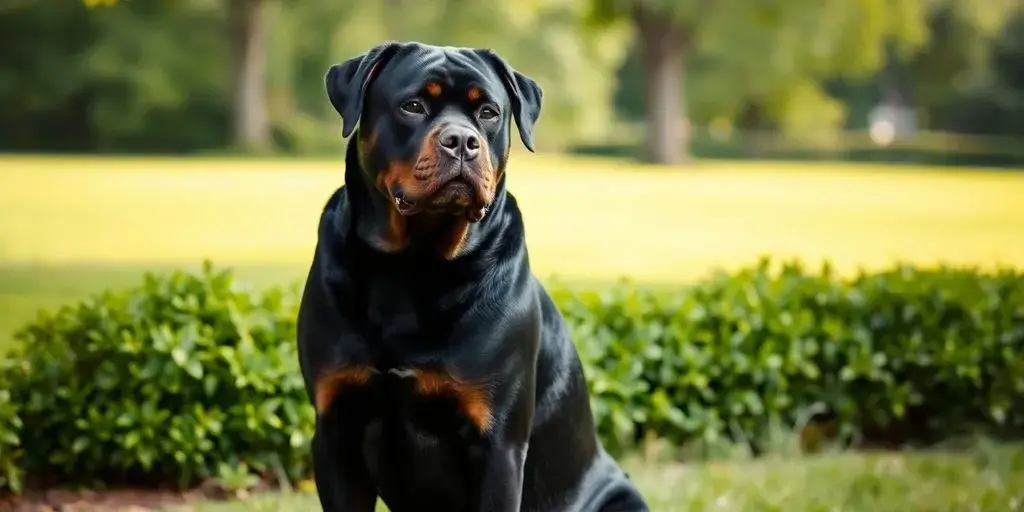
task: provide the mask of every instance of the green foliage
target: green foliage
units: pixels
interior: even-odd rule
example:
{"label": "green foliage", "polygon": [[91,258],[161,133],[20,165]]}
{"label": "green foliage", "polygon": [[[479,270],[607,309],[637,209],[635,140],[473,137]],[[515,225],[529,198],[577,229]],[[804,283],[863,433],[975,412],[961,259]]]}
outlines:
{"label": "green foliage", "polygon": [[108,151],[113,150],[178,152],[227,145],[229,132],[230,104],[226,26],[224,9],[189,7],[179,2],[128,2],[110,7],[87,7],[78,2],[31,2],[0,15],[0,30],[11,37],[13,52],[0,67],[0,147],[21,150]]}
{"label": "green foliage", "polygon": [[[225,1],[143,2],[86,0],[70,2],[20,2],[0,15],[0,29],[14,43],[0,66],[0,149],[40,151],[139,151],[180,153],[223,149],[230,144],[233,98],[230,14]],[[520,0],[423,2],[408,0],[389,0],[383,5],[379,2],[265,2],[268,38],[266,53],[267,106],[278,149],[294,153],[343,153],[338,119],[325,95],[323,77],[329,65],[359,54],[386,39],[417,40],[438,44],[483,46],[498,50],[518,69],[536,78],[545,90],[544,122],[538,125],[539,148],[556,149],[576,139],[603,136],[613,114],[610,99],[615,67],[624,52],[624,32],[611,30],[585,34],[577,30],[578,1],[566,0],[532,2]]]}
{"label": "green foliage", "polygon": [[10,356],[21,364],[5,371],[15,403],[22,404],[22,465],[30,478],[79,483],[107,482],[191,484],[202,478],[237,478],[242,467],[264,476],[298,478],[307,474],[309,434],[314,420],[298,367],[295,340],[296,293],[276,288],[259,293],[241,289],[228,271],[216,271],[207,263],[201,273],[176,272],[162,276],[148,275],[141,286],[121,291],[107,291],[74,306],[66,306],[54,314],[44,314],[16,334],[21,348]]}
{"label": "green foliage", "polygon": [[[879,98],[858,106],[857,98],[827,90],[829,82],[841,80],[848,85],[863,83],[864,92],[876,96],[879,88],[891,87],[893,71],[910,69],[899,82],[904,89],[913,89],[912,102],[928,111],[920,122],[935,129],[981,133],[1008,134],[1015,132],[1020,88],[991,75],[1012,75],[1019,66],[989,58],[991,52],[1013,45],[1012,20],[1023,15],[1018,3],[1011,0],[926,1],[920,0],[860,0],[840,2],[751,2],[723,0],[695,2],[647,1],[692,34],[693,47],[689,51],[684,89],[689,120],[699,125],[723,122],[739,128],[779,130],[788,136],[814,142],[831,142],[844,125],[866,123],[866,112]],[[643,74],[638,51],[634,47],[620,69],[615,100],[619,114],[631,119],[643,118]],[[586,19],[595,27],[613,26],[629,20],[632,2],[625,0],[589,0]]]}
{"label": "green foliage", "polygon": [[[19,458],[21,454],[20,443],[20,434],[22,425],[17,404],[12,401],[11,393],[5,384],[0,380],[0,495],[6,490],[17,492],[21,490],[21,470],[19,464]],[[0,365],[6,364],[0,361]]]}
{"label": "green foliage", "polygon": [[[934,129],[1004,134],[1021,133],[1019,70],[1019,31],[1005,26],[1022,12],[1016,0],[852,0],[843,2],[714,0],[644,1],[689,30],[691,46],[686,57],[686,115],[698,126],[712,123],[778,131],[812,142],[829,142],[844,124],[865,122],[864,110],[875,104],[825,91],[824,83],[838,79],[866,83],[861,95],[871,95],[880,87],[873,76],[900,68],[911,70],[901,82],[922,112],[921,123]],[[0,66],[0,149],[20,151],[127,152],[183,153],[226,149],[231,143],[233,97],[229,1],[147,2],[82,0],[69,2],[16,2],[2,9],[0,29],[12,43]],[[617,137],[616,115],[638,120],[643,115],[643,71],[636,51],[630,52],[632,0],[447,0],[432,2],[392,0],[382,2],[264,2],[269,44],[266,49],[267,104],[276,148],[287,153],[342,154],[337,117],[324,97],[323,74],[330,64],[357,54],[385,39],[414,39],[441,44],[485,46],[498,50],[516,67],[535,78],[545,89],[543,121],[538,126],[538,148],[545,151]],[[1012,52],[1005,59],[993,54],[999,45]]]}
{"label": "green foliage", "polygon": [[[690,33],[693,48],[688,49],[685,91],[688,118],[700,125],[721,119],[740,125],[751,124],[746,111],[753,107],[760,113],[753,128],[777,128],[789,135],[805,137],[822,137],[841,127],[846,115],[842,104],[823,90],[823,81],[829,78],[870,74],[884,66],[887,46],[894,46],[908,53],[917,49],[927,42],[927,7],[923,0],[863,0],[840,2],[811,2],[800,0],[781,2],[752,2],[741,0],[707,0],[698,2],[648,2]],[[634,117],[642,112],[626,98],[639,98],[643,76],[639,71],[638,53],[634,51],[620,73],[620,86],[631,91],[618,97],[620,106],[632,109]],[[591,0],[587,19],[599,26],[611,25],[613,20],[629,17],[631,3],[624,0]]]}
{"label": "green foliage", "polygon": [[987,12],[1000,7],[998,0],[985,8],[970,12],[957,2],[950,2],[946,9],[937,11],[930,23],[934,36],[930,46],[905,65],[912,77],[913,95],[926,110],[929,124],[937,129],[970,133],[1000,134],[1020,137],[1024,132],[1024,72],[1019,64],[1024,53],[1024,11],[1019,4],[1014,12],[1007,12],[1010,6],[1003,6],[1001,11]]}
{"label": "green foliage", "polygon": [[[582,4],[574,0],[547,0],[543,1],[511,0],[481,2],[477,0],[442,0],[434,2],[420,2],[412,0],[390,0],[382,5],[371,3],[355,5],[348,19],[336,21],[330,58],[336,61],[361,52],[384,39],[416,40],[433,44],[492,48],[503,56],[514,68],[534,78],[544,90],[543,121],[537,125],[535,137],[541,150],[556,150],[571,141],[606,136],[612,119],[611,96],[614,83],[614,70],[624,55],[628,33],[620,28],[589,32],[577,30]],[[322,85],[317,83],[316,104],[329,108],[323,98]]]}
{"label": "green foliage", "polygon": [[736,435],[755,443],[769,435],[773,425],[799,425],[809,411],[824,404],[830,424],[841,434],[861,434],[873,441],[924,441],[973,427],[1011,429],[1024,425],[1024,313],[1024,275],[1008,271],[986,274],[960,269],[923,270],[905,266],[843,282],[826,266],[818,273],[807,272],[796,264],[773,266],[767,262],[732,274],[719,274],[681,293],[642,291],[623,286],[603,293],[559,291],[557,300],[572,328],[587,371],[600,434],[614,451],[629,448],[647,432],[678,445],[695,441],[712,443]]}
{"label": "green foliage", "polygon": [[[812,272],[795,263],[764,262],[732,273],[718,273],[683,290],[637,289],[624,284],[601,291],[549,287],[570,326],[585,368],[599,435],[612,453],[623,454],[653,436],[673,446],[723,447],[733,441],[750,442],[757,451],[776,452],[779,428],[802,428],[812,414],[815,436],[859,436],[869,442],[925,442],[980,429],[996,435],[1024,428],[1024,275],[1016,271],[901,267],[842,280],[826,265]],[[201,273],[150,274],[139,288],[110,291],[38,319],[19,332],[21,346],[0,374],[11,394],[0,394],[0,478],[17,485],[14,457],[32,481],[44,477],[64,482],[192,483],[210,477],[231,491],[252,486],[256,476],[293,480],[308,474],[308,444],[314,421],[298,367],[295,341],[296,291],[272,288],[262,294],[239,289],[229,272],[216,272],[207,264]]]}

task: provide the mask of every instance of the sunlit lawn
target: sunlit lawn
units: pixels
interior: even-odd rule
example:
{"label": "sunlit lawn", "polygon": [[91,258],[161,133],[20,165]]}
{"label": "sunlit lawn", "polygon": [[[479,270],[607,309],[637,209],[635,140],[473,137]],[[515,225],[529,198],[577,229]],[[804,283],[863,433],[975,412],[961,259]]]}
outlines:
{"label": "sunlit lawn", "polygon": [[[816,512],[847,511],[880,512],[1001,511],[1021,510],[1024,505],[1024,458],[1019,450],[1004,449],[982,464],[975,456],[937,453],[923,454],[845,454],[795,459],[778,458],[758,461],[690,465],[629,464],[630,473],[656,512],[712,511],[733,512]],[[315,494],[297,493],[289,495],[269,495],[234,503],[200,503],[193,508],[197,512],[255,512],[320,510]]]}
{"label": "sunlit lawn", "polygon": [[[819,164],[759,163],[713,163],[687,171],[635,167],[609,160],[562,158],[516,154],[509,175],[509,187],[519,199],[526,218],[532,261],[540,274],[557,273],[571,278],[606,279],[625,274],[648,280],[685,280],[704,273],[711,267],[747,263],[760,253],[834,259],[840,266],[885,264],[897,256],[924,262],[942,259],[960,262],[1024,261],[1024,173],[947,171]],[[129,262],[192,261],[203,256],[238,263],[306,262],[311,254],[317,217],[328,196],[343,180],[341,161],[3,158],[0,164],[0,255],[4,260]]]}
{"label": "sunlit lawn", "polygon": [[[564,281],[601,283],[628,276],[640,281],[666,284],[686,282],[715,268],[748,264],[760,255],[797,256],[810,262],[830,257],[843,271],[888,264],[898,258],[924,263],[1024,263],[1024,173],[827,164],[759,163],[705,163],[687,170],[637,166],[623,161],[515,154],[508,183],[524,210],[532,264],[541,277],[559,276]],[[143,270],[198,264],[201,258],[241,267],[241,276],[262,283],[300,279],[311,256],[319,212],[328,196],[344,179],[340,160],[0,157],[0,345],[10,329],[32,316],[38,307],[51,307],[100,288],[134,282]]]}

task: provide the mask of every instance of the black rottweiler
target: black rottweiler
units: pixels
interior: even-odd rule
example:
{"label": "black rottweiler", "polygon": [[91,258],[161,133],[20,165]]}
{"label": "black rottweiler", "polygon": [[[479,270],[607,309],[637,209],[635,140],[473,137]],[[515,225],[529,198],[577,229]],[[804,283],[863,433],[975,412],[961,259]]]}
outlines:
{"label": "black rottweiler", "polygon": [[330,68],[325,77],[328,98],[343,119],[342,136],[356,134],[347,146],[345,184],[334,193],[323,210],[315,253],[302,298],[298,321],[299,354],[307,389],[318,415],[312,450],[316,485],[324,511],[371,512],[379,495],[393,512],[644,511],[649,509],[631,481],[603,449],[597,437],[580,360],[559,311],[531,271],[520,210],[504,184],[514,118],[524,145],[532,151],[532,128],[541,111],[542,89],[490,50],[390,42]]}

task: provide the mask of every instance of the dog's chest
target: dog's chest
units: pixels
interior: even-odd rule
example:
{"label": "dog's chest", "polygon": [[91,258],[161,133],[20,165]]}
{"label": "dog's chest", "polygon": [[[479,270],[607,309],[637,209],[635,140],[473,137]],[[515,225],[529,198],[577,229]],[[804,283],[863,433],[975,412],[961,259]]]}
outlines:
{"label": "dog's chest", "polygon": [[374,376],[368,384],[369,396],[373,403],[366,430],[374,430],[380,439],[408,445],[411,450],[430,449],[446,443],[467,444],[479,439],[491,426],[491,398],[484,386],[458,378],[452,373],[443,369],[423,366],[402,366],[383,370],[373,370]]}
{"label": "dog's chest", "polygon": [[360,317],[365,327],[363,335],[386,344],[401,342],[407,346],[392,347],[407,355],[409,350],[438,348],[451,338],[453,329],[472,302],[461,286],[453,290],[426,281],[426,277],[413,273],[368,277],[363,293],[358,297],[350,297],[355,308],[352,315]]}
{"label": "dog's chest", "polygon": [[407,288],[385,281],[380,284],[371,287],[365,298],[365,318],[368,324],[377,331],[379,337],[386,339],[392,339],[419,334],[423,329],[422,315],[430,313],[429,309],[420,304]]}
{"label": "dog's chest", "polygon": [[[493,385],[487,377],[480,380],[478,368],[462,368],[459,361],[473,360],[467,346],[458,340],[473,340],[459,326],[467,304],[463,293],[441,293],[438,288],[389,276],[366,276],[362,292],[348,298],[353,320],[350,324],[357,336],[349,338],[345,364],[337,371],[342,375],[356,374],[360,379],[335,379],[343,383],[336,408],[341,418],[362,433],[361,445],[362,459],[381,495],[393,510],[462,510],[460,503],[476,492],[481,471],[482,444],[495,423]],[[406,503],[401,501],[414,496],[416,500]]]}
{"label": "dog's chest", "polygon": [[442,382],[443,376],[411,368],[396,368],[382,374],[373,387],[376,402],[375,413],[365,426],[362,448],[365,463],[383,498],[393,497],[392,501],[412,495],[419,496],[418,505],[433,501],[450,504],[467,494],[480,466],[480,436],[474,419],[464,413],[468,404],[457,389],[440,389],[453,386]]}

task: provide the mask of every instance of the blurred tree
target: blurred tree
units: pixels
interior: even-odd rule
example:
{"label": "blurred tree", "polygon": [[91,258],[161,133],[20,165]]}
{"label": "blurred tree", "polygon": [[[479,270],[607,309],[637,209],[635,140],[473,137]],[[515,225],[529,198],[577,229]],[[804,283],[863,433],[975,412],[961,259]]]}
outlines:
{"label": "blurred tree", "polygon": [[39,151],[145,151],[176,152],[228,145],[230,128],[230,91],[222,77],[228,62],[224,35],[224,12],[215,3],[201,8],[181,2],[131,2],[113,9],[88,9],[79,2],[31,2],[0,14],[0,30],[8,53],[0,61],[0,148]]}
{"label": "blurred tree", "polygon": [[988,134],[1022,134],[1020,119],[1024,116],[1024,22],[1024,9],[1018,0],[936,0],[930,23],[932,41],[925,49],[907,62],[896,64],[908,71],[908,81],[929,126],[935,129]]}
{"label": "blurred tree", "polygon": [[1024,135],[1024,10],[1019,0],[936,0],[930,4],[927,20],[929,33],[929,41],[908,59],[890,52],[880,72],[860,79],[835,81],[828,86],[832,94],[845,103],[850,112],[846,122],[847,129],[864,130],[868,122],[867,111],[882,100],[889,91],[896,90],[916,109],[922,130],[993,135]]}
{"label": "blurred tree", "polygon": [[[94,24],[85,22],[80,15],[84,7],[74,3],[62,3],[45,8],[37,2],[20,8],[0,7],[0,44],[4,49],[4,55],[0,62],[0,148],[37,151],[46,149],[72,151],[92,147],[95,143],[88,127],[88,107],[85,95],[79,86],[88,74],[82,48],[88,47],[97,32]],[[61,105],[63,109],[55,110],[54,105]]]}
{"label": "blurred tree", "polygon": [[[504,57],[512,66],[534,78],[545,89],[542,120],[534,130],[538,150],[558,150],[580,140],[602,138],[613,125],[614,117],[611,101],[615,81],[614,70],[626,52],[627,30],[619,28],[588,33],[580,32],[578,21],[582,15],[583,4],[577,0],[440,0],[429,2],[414,0],[390,0],[386,2],[355,2],[345,20],[337,25],[331,34],[332,56],[336,61],[364,50],[384,39],[413,40],[434,44],[492,48]],[[322,99],[322,82],[316,91],[324,108],[329,107]]]}
{"label": "blurred tree", "polygon": [[229,20],[231,27],[232,70],[234,126],[234,139],[237,146],[251,150],[264,150],[269,148],[271,141],[268,108],[266,67],[268,38],[268,32],[266,16],[266,0],[227,0],[229,5]]}
{"label": "blurred tree", "polygon": [[754,2],[747,0],[588,0],[587,24],[601,28],[624,22],[632,25],[635,35],[634,66],[640,73],[624,72],[625,87],[642,80],[648,160],[663,163],[678,163],[687,159],[688,141],[678,127],[688,119],[706,122],[719,118],[762,126],[771,123],[790,133],[814,134],[839,125],[844,115],[841,106],[820,88],[823,77],[864,75],[881,67],[886,46],[891,43],[902,53],[914,49],[926,41],[925,11],[930,0],[854,0],[831,2],[804,0],[773,0]]}
{"label": "blurred tree", "polygon": [[[991,66],[990,77],[983,86],[971,91],[969,97],[974,102],[968,102],[962,110],[962,116],[954,116],[951,125],[971,133],[1002,135],[1011,136],[1017,138],[1016,144],[1018,148],[1024,136],[1024,9],[1018,9],[1005,28],[1000,38],[995,41],[990,52]],[[970,120],[962,118],[970,115],[974,118]],[[977,107],[970,109],[971,103]]]}
{"label": "blurred tree", "polygon": [[[266,67],[268,36],[266,13],[267,0],[226,0],[227,6],[231,55],[231,71],[233,118],[233,140],[236,147],[256,151],[269,149],[271,142],[270,120],[267,109],[267,86]],[[88,7],[115,6],[119,0],[82,0]],[[193,4],[209,4],[209,2],[194,1]],[[128,8],[137,8],[135,3]]]}
{"label": "blurred tree", "polygon": [[[265,79],[242,95],[241,66],[232,65],[245,55],[232,40],[238,33],[238,5],[228,0],[184,0],[175,2],[92,0],[69,2],[29,1],[0,7],[0,34],[7,52],[0,62],[0,148],[18,150],[189,152],[213,150],[233,145],[245,123],[238,119],[267,119],[273,147],[295,153],[338,152],[337,117],[324,97],[323,74],[330,64],[357,54],[387,38],[495,48],[517,68],[537,79],[545,89],[545,105],[537,139],[538,150],[559,150],[582,139],[601,139],[613,125],[611,99],[615,69],[624,54],[627,30],[609,30],[583,35],[577,28],[582,3],[577,0],[470,0],[362,2],[285,2],[261,0],[264,37],[274,43],[263,47],[262,64],[244,69],[265,68]],[[261,94],[263,114],[237,114]]]}

